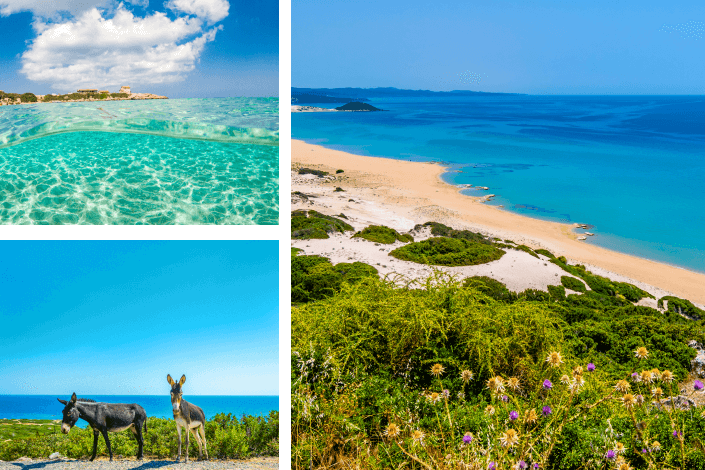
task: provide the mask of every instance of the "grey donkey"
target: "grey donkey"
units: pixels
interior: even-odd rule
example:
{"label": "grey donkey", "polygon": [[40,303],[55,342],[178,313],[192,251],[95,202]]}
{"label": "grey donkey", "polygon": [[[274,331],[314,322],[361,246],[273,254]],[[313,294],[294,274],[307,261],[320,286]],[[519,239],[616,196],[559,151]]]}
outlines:
{"label": "grey donkey", "polygon": [[142,426],[147,432],[147,426],[146,422],[147,416],[143,407],[137,404],[124,404],[98,403],[90,399],[78,398],[74,392],[69,402],[57,398],[64,406],[61,430],[63,434],[68,434],[79,418],[87,421],[92,428],[94,435],[93,452],[90,461],[95,459],[97,450],[98,434],[103,435],[111,462],[113,458],[108,432],[118,432],[129,428],[136,437],[138,444],[137,459],[143,460],[143,440]]}
{"label": "grey donkey", "polygon": [[189,431],[192,433],[199,445],[199,460],[202,460],[204,451],[205,451],[205,458],[208,459],[208,455],[205,431],[205,414],[201,408],[182,399],[182,387],[186,379],[184,374],[177,384],[169,374],[166,379],[171,386],[171,401],[173,409],[173,413],[177,428],[179,448],[178,449],[177,461],[180,461],[182,444],[181,435],[181,427],[185,428],[186,432],[186,442],[185,461],[188,462],[189,458]]}

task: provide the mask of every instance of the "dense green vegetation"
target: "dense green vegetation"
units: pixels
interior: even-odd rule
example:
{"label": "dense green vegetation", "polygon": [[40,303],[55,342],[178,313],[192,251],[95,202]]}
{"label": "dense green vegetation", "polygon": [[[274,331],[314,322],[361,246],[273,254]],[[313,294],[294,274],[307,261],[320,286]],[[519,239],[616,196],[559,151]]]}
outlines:
{"label": "dense green vegetation", "polygon": [[549,258],[555,258],[555,257],[550,251],[543,249],[538,249],[534,251],[536,252],[535,253],[543,255]]}
{"label": "dense green vegetation", "polygon": [[506,252],[496,247],[479,241],[462,238],[433,237],[422,241],[407,244],[392,251],[389,255],[403,260],[432,265],[449,266],[466,266],[486,263],[499,259]]}
{"label": "dense green vegetation", "polygon": [[660,308],[664,308],[664,301],[667,301],[667,312],[682,315],[686,315],[695,319],[705,319],[705,311],[694,306],[690,301],[672,296],[664,296],[658,300],[658,305]]}
{"label": "dense green vegetation", "polygon": [[291,235],[292,239],[322,239],[329,238],[329,233],[353,231],[353,227],[342,220],[338,218],[322,214],[316,211],[312,210],[307,211],[303,210],[297,210],[291,212]]}
{"label": "dense green vegetation", "polygon": [[126,93],[69,93],[71,94],[55,95],[45,95],[42,101],[46,102],[57,101],[75,100],[92,98],[96,100],[104,100],[109,97],[114,98],[128,98],[129,95]]}
{"label": "dense green vegetation", "polygon": [[359,237],[373,242],[387,244],[392,244],[396,241],[407,242],[413,242],[413,237],[409,234],[400,234],[395,230],[385,226],[378,226],[374,225],[367,227],[361,231],[354,234],[353,237]]}
{"label": "dense green vegetation", "polygon": [[308,256],[304,255],[296,256],[298,252],[292,252],[291,273],[291,282],[292,290],[291,297],[294,304],[309,302],[322,299],[336,294],[340,289],[344,281],[350,284],[354,284],[365,277],[378,275],[377,269],[367,264],[361,262],[332,264],[328,259],[320,256]]}
{"label": "dense green vegetation", "polygon": [[298,170],[298,174],[301,175],[311,174],[320,177],[327,176],[328,174],[329,173],[321,170],[312,169],[308,168],[301,168]]}
{"label": "dense green vegetation", "polygon": [[[219,414],[205,424],[205,428],[209,457],[221,459],[225,458],[240,459],[263,455],[279,455],[279,412],[272,411],[265,417],[243,416],[239,419],[229,414]],[[59,425],[55,433],[29,438],[16,439],[0,442],[0,460],[11,461],[23,456],[34,458],[45,458],[56,451],[69,458],[82,458],[91,456],[93,441],[93,432],[90,427],[82,428],[74,427],[68,435],[61,434]],[[175,420],[149,417],[147,421],[147,431],[144,435],[144,453],[146,457],[161,458],[172,458],[176,455],[178,448]],[[139,445],[130,430],[110,434],[111,447],[114,455],[135,456]],[[198,458],[198,444],[191,438],[190,458]],[[98,455],[108,455],[104,441],[101,437],[98,442]]]}
{"label": "dense green vegetation", "polygon": [[32,93],[25,93],[21,94],[15,93],[10,93],[0,92],[0,100],[6,99],[10,99],[14,102],[19,98],[22,103],[37,102],[37,97]]}
{"label": "dense green vegetation", "polygon": [[54,420],[27,420],[5,419],[0,419],[0,441],[16,439],[22,439],[42,436],[48,434],[52,434],[60,432],[61,423]]}
{"label": "dense green vegetation", "polygon": [[[623,463],[632,468],[705,469],[705,424],[699,411],[651,405],[654,393],[663,398],[679,394],[678,382],[686,378],[696,351],[687,346],[689,340],[705,341],[705,324],[670,311],[665,314],[651,308],[633,305],[644,293],[630,284],[613,282],[557,258],[557,263],[584,280],[593,290],[566,296],[564,286],[549,286],[548,292],[533,290],[515,293],[495,279],[478,276],[461,280],[437,272],[432,278],[403,285],[378,278],[370,265],[353,278],[331,276],[334,267],[325,257],[292,257],[292,283],[320,267],[319,284],[299,282],[298,301],[292,309],[292,469],[332,467],[374,469],[403,468],[432,469],[485,468],[510,469],[522,461],[547,469],[612,469]],[[497,249],[493,245],[460,238],[452,240]],[[518,431],[517,443],[503,446],[511,436],[511,432]],[[554,368],[549,362],[554,352],[560,353]],[[607,452],[621,449],[625,449],[609,458]]]}
{"label": "dense green vegetation", "polygon": [[586,290],[585,284],[581,281],[573,277],[569,276],[561,276],[561,283],[564,287],[572,290],[578,292],[585,293],[587,289]]}

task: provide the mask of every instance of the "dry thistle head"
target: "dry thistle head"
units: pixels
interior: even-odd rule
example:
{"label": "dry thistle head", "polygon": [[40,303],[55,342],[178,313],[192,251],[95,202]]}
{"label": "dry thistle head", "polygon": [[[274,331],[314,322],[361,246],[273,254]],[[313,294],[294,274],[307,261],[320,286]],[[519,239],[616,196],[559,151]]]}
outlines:
{"label": "dry thistle head", "polygon": [[643,370],[640,374],[640,376],[641,380],[645,383],[651,383],[653,380],[653,376],[651,371],[649,370]]}
{"label": "dry thistle head", "polygon": [[635,356],[639,359],[643,359],[647,358],[649,353],[647,349],[644,346],[637,348],[635,352]]}
{"label": "dry thistle head", "polygon": [[509,377],[507,384],[511,389],[515,390],[519,390],[520,386],[520,383],[518,378],[516,377],[511,377],[510,379]]}
{"label": "dry thistle head", "polygon": [[462,381],[466,384],[474,378],[474,375],[472,371],[468,370],[463,370],[461,373],[461,377]]}
{"label": "dry thistle head", "polygon": [[570,377],[566,374],[563,374],[565,375],[562,375],[560,380],[564,385],[568,385],[572,382],[571,381]]}
{"label": "dry thistle head", "polygon": [[625,407],[625,408],[630,409],[636,404],[636,400],[633,394],[629,393],[626,393],[622,398],[623,403]]}
{"label": "dry thistle head", "polygon": [[655,399],[659,400],[663,394],[663,392],[661,388],[660,387],[656,387],[651,390],[652,395]]}
{"label": "dry thistle head", "polygon": [[425,438],[425,434],[420,430],[417,429],[412,432],[411,436],[413,440],[414,444],[419,444],[423,445],[423,439]]}
{"label": "dry thistle head", "polygon": [[614,449],[617,454],[623,454],[625,451],[626,450],[624,444],[620,442],[616,442],[615,447],[615,449]]}
{"label": "dry thistle head", "polygon": [[501,376],[497,376],[490,378],[487,382],[487,386],[492,392],[496,393],[496,394],[501,392],[504,391],[504,381]]}
{"label": "dry thistle head", "polygon": [[430,402],[434,404],[438,402],[440,398],[440,394],[438,392],[434,392],[430,394],[428,398]]}
{"label": "dry thistle head", "polygon": [[662,374],[659,370],[658,368],[655,368],[651,370],[652,376],[654,380],[661,380],[662,378]]}
{"label": "dry thistle head", "polygon": [[626,393],[630,388],[630,384],[625,380],[623,379],[618,381],[614,388],[618,391],[622,393]]}
{"label": "dry thistle head", "polygon": [[485,409],[485,413],[486,413],[491,416],[492,415],[495,413],[495,409],[492,405],[488,405]]}
{"label": "dry thistle head", "polygon": [[660,451],[661,449],[661,444],[657,441],[653,441],[651,444],[651,449],[656,452]]}
{"label": "dry thistle head", "polygon": [[517,431],[513,429],[508,429],[500,438],[502,446],[507,447],[512,447],[519,442],[519,435]]}
{"label": "dry thistle head", "polygon": [[387,427],[384,432],[384,435],[392,439],[399,435],[400,431],[400,430],[399,426],[394,423],[389,423]]}
{"label": "dry thistle head", "polygon": [[530,423],[534,423],[536,422],[538,417],[537,416],[535,409],[531,409],[525,412],[525,422]]}
{"label": "dry thistle head", "polygon": [[674,381],[674,377],[673,373],[669,370],[664,370],[661,375],[661,379],[666,383],[670,383]]}
{"label": "dry thistle head", "polygon": [[561,356],[559,352],[551,352],[548,356],[546,360],[546,362],[550,364],[552,367],[556,367],[561,366],[559,365],[563,363]]}
{"label": "dry thistle head", "polygon": [[438,377],[443,374],[444,370],[445,370],[443,366],[440,364],[434,364],[431,368],[431,373],[433,376]]}
{"label": "dry thistle head", "polygon": [[583,374],[583,370],[582,366],[578,365],[573,369],[572,373],[574,377],[577,376],[582,376]]}

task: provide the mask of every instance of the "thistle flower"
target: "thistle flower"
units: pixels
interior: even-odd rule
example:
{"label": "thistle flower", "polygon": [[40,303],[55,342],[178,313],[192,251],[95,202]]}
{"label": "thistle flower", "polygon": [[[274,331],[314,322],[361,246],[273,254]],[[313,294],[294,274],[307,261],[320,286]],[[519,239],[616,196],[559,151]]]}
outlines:
{"label": "thistle flower", "polygon": [[616,456],[615,452],[614,451],[610,449],[611,450],[608,450],[605,456],[606,459],[611,460],[615,458]]}
{"label": "thistle flower", "polygon": [[644,402],[644,396],[640,394],[637,394],[635,397],[636,402],[638,405],[642,405]]}
{"label": "thistle flower", "polygon": [[640,375],[641,381],[642,381],[648,384],[652,382],[653,380],[652,372],[649,370],[643,370]]}
{"label": "thistle flower", "polygon": [[561,356],[559,352],[551,352],[548,356],[546,360],[546,362],[550,364],[553,367],[557,367],[561,364],[563,363]]}
{"label": "thistle flower", "polygon": [[670,383],[674,380],[674,376],[672,372],[669,370],[664,370],[661,375],[662,380],[666,383]]}
{"label": "thistle flower", "polygon": [[434,404],[438,402],[440,399],[440,394],[437,392],[432,392],[428,398],[430,402]]}
{"label": "thistle flower", "polygon": [[702,390],[704,386],[702,382],[698,380],[695,380],[693,384],[693,387],[695,391],[697,391]]}
{"label": "thistle flower", "polygon": [[450,395],[450,394],[449,390],[445,389],[444,389],[441,394],[444,399],[448,399]]}
{"label": "thistle flower", "polygon": [[400,434],[400,430],[399,426],[394,423],[389,423],[387,427],[384,432],[384,435],[390,438],[393,438]]}
{"label": "thistle flower", "polygon": [[496,468],[496,463],[492,461],[493,462],[490,462],[488,466],[488,470],[495,470]]}
{"label": "thistle flower", "polygon": [[568,385],[572,382],[571,381],[570,377],[566,374],[563,374],[560,380],[564,385]]}
{"label": "thistle flower", "polygon": [[528,465],[525,461],[521,460],[517,462],[513,468],[519,470],[524,470],[528,468]]}
{"label": "thistle flower", "polygon": [[445,370],[445,368],[440,364],[434,364],[431,369],[431,374],[437,378],[441,375],[442,375]]}
{"label": "thistle flower", "polygon": [[655,368],[651,370],[653,379],[656,380],[661,380],[662,378],[662,374],[659,370],[658,368]]}
{"label": "thistle flower", "polygon": [[505,403],[507,403],[509,401],[509,397],[506,395],[502,395],[501,400]]}
{"label": "thistle flower", "polygon": [[474,375],[472,371],[468,370],[463,370],[461,373],[461,378],[464,384],[466,384],[474,378]]}
{"label": "thistle flower", "polygon": [[583,374],[583,370],[582,366],[579,365],[575,367],[572,372],[573,376],[580,376]]}
{"label": "thistle flower", "polygon": [[651,445],[651,449],[655,452],[657,452],[661,450],[661,444],[657,441],[653,441]]}
{"label": "thistle flower", "polygon": [[636,400],[634,396],[630,393],[626,393],[622,398],[623,403],[625,407],[625,408],[630,409],[636,404]]}
{"label": "thistle flower", "polygon": [[548,379],[546,379],[543,383],[544,390],[545,389],[549,390],[552,388],[552,384],[550,380]]}
{"label": "thistle flower", "polygon": [[589,363],[587,366],[588,373],[589,372],[593,372],[595,370],[595,366],[594,363]]}
{"label": "thistle flower", "polygon": [[463,437],[463,439],[462,439],[464,444],[469,444],[472,442],[473,438],[471,434],[470,433],[466,433]]}
{"label": "thistle flower", "polygon": [[657,388],[653,388],[651,391],[652,396],[656,399],[659,400],[663,394],[663,392],[661,388],[659,387],[655,387]]}
{"label": "thistle flower", "polygon": [[570,385],[570,388],[571,392],[575,393],[579,393],[581,388],[584,384],[585,382],[582,376],[577,376]]}
{"label": "thistle flower", "polygon": [[501,376],[496,376],[489,379],[488,378],[487,384],[487,388],[489,388],[492,392],[497,393],[504,391],[504,381]]}
{"label": "thistle flower", "polygon": [[519,390],[520,386],[520,383],[518,378],[516,377],[511,377],[510,379],[509,377],[507,384],[511,389],[515,390]]}
{"label": "thistle flower", "polygon": [[531,409],[527,411],[526,410],[524,421],[528,423],[532,423],[536,422],[537,418],[537,415],[535,409]]}
{"label": "thistle flower", "polygon": [[682,437],[682,433],[678,431],[673,431],[673,437],[679,438]]}
{"label": "thistle flower", "polygon": [[637,372],[633,372],[631,375],[632,380],[637,383],[641,381],[641,377],[640,376]]}
{"label": "thistle flower", "polygon": [[517,431],[513,429],[508,429],[500,438],[503,447],[512,447],[519,442],[519,435]]}
{"label": "thistle flower", "polygon": [[624,381],[623,379],[618,381],[614,388],[618,391],[622,393],[626,393],[630,388],[630,384],[625,380]]}
{"label": "thistle flower", "polygon": [[512,411],[509,413],[509,417],[512,421],[517,419],[519,415],[517,411]]}
{"label": "thistle flower", "polygon": [[495,411],[495,409],[492,405],[488,405],[485,409],[485,412],[489,415],[494,415]]}
{"label": "thistle flower", "polygon": [[615,452],[618,454],[623,454],[625,451],[626,450],[624,444],[620,442],[616,442],[615,447]]}
{"label": "thistle flower", "polygon": [[542,414],[545,416],[551,415],[552,411],[550,407],[550,406],[547,405],[542,408]]}
{"label": "thistle flower", "polygon": [[632,468],[627,462],[623,462],[617,467],[617,470],[632,470]]}
{"label": "thistle flower", "polygon": [[635,356],[639,359],[643,359],[647,358],[649,353],[647,349],[644,346],[637,348],[635,352]]}
{"label": "thistle flower", "polygon": [[465,393],[463,392],[458,392],[457,397],[462,400],[463,399],[465,398]]}
{"label": "thistle flower", "polygon": [[419,444],[423,445],[423,441],[425,437],[425,435],[422,431],[417,429],[418,430],[413,431],[411,436],[415,444]]}

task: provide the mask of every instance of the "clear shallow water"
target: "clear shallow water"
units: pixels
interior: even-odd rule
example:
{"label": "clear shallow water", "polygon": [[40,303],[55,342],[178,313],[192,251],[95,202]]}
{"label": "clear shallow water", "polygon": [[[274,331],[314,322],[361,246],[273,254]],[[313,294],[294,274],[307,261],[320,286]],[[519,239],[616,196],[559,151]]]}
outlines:
{"label": "clear shallow water", "polygon": [[218,99],[164,100],[74,103],[7,106],[0,108],[0,223],[11,224],[278,224],[278,99]]}
{"label": "clear shallow water", "polygon": [[292,113],[292,137],[357,154],[421,161],[447,162],[452,170],[443,177],[450,183],[490,187],[489,191],[465,190],[470,195],[496,194],[493,205],[503,205],[506,210],[548,220],[585,223],[596,226],[589,231],[597,234],[586,241],[615,250],[699,271],[705,273],[705,213],[702,209],[705,191],[705,97],[615,97],[478,96],[469,98],[401,98],[370,101],[375,106],[389,111],[374,113]]}
{"label": "clear shallow water", "polygon": [[[219,413],[231,413],[238,418],[242,415],[265,416],[272,410],[278,410],[278,396],[183,396],[186,400],[202,408],[208,420]],[[0,419],[61,419],[63,406],[58,402],[57,398],[68,400],[71,396],[39,395],[0,395]],[[90,398],[100,402],[113,403],[137,403],[144,407],[148,416],[169,419],[173,418],[170,397],[166,395],[150,396],[141,395],[133,396],[99,396],[95,395],[78,396],[82,398]],[[84,427],[85,421],[79,421],[79,426]]]}

